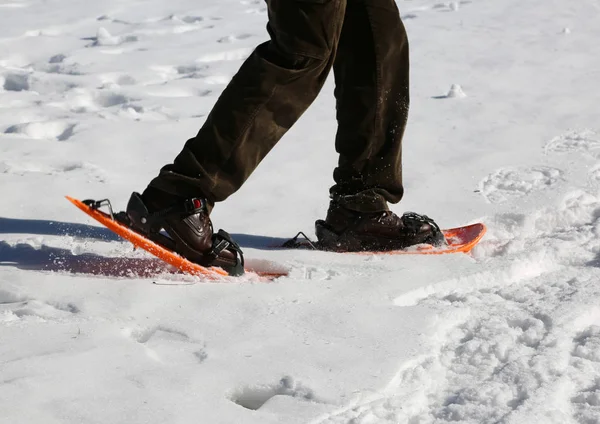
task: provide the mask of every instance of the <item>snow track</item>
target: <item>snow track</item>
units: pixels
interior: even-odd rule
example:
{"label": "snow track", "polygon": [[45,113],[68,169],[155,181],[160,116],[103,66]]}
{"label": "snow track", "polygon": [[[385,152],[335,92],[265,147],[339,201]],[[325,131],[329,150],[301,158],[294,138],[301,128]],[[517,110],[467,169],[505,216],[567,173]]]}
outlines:
{"label": "snow track", "polygon": [[[600,271],[594,258],[600,247],[596,231],[600,209],[598,199],[582,193],[571,193],[561,211],[540,213],[533,222],[512,229],[512,239],[501,246],[491,247],[500,240],[483,241],[476,254],[488,270],[448,280],[407,293],[394,300],[398,307],[425,306],[436,312],[437,317],[431,324],[435,330],[426,340],[431,353],[404,364],[398,373],[380,394],[358,400],[342,410],[319,419],[314,423],[440,423],[453,422],[476,423],[598,423],[600,418],[598,380],[600,373],[600,283]],[[538,227],[529,235],[523,226]],[[499,217],[497,221],[514,222],[513,218]]]}
{"label": "snow track", "polygon": [[[567,192],[557,207],[535,210],[522,215],[513,213],[499,214],[492,218],[490,234],[473,252],[486,270],[450,279],[405,293],[393,301],[399,307],[426,306],[437,312],[431,324],[433,331],[426,339],[430,352],[404,364],[388,385],[379,393],[359,397],[345,407],[311,422],[316,424],[425,423],[528,423],[532,422],[594,424],[600,422],[600,272],[598,257],[600,250],[600,194],[592,181],[583,189]],[[554,168],[542,166],[529,168],[532,172],[548,178],[533,178],[543,184],[532,184],[526,172],[499,170],[482,181],[482,194],[490,201],[508,201],[516,192],[520,197],[542,185],[545,189],[563,172]],[[594,149],[594,132],[587,130],[557,137],[545,145],[548,153],[577,153],[586,155]],[[593,176],[599,163],[591,166]]]}
{"label": "snow track", "polygon": [[[440,321],[459,322],[438,335],[441,344],[432,349],[433,354],[403,368],[379,399],[357,406],[320,422],[343,423],[394,423],[398,422],[433,423],[455,422],[476,423],[518,422],[591,423],[586,416],[593,417],[597,409],[582,411],[584,405],[593,406],[597,398],[597,377],[600,372],[600,360],[588,353],[597,348],[600,310],[595,300],[600,294],[597,282],[600,272],[586,272],[583,277],[573,268],[571,277],[567,272],[552,273],[519,284],[471,291],[455,290],[451,293],[431,295],[418,303],[440,311]],[[587,354],[579,355],[582,343]]]}

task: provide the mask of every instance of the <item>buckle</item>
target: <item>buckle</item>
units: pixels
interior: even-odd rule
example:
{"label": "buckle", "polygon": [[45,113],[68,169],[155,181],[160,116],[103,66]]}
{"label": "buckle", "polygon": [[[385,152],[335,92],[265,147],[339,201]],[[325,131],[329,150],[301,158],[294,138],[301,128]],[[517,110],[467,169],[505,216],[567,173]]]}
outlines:
{"label": "buckle", "polygon": [[206,200],[201,198],[192,198],[186,200],[183,205],[186,212],[191,214],[195,213],[199,211],[204,211],[205,213],[208,209]]}
{"label": "buckle", "polygon": [[217,234],[213,234],[213,245],[211,250],[210,255],[214,257],[218,257],[221,252],[227,249],[229,249],[236,253],[236,255],[241,263],[243,268],[244,262],[243,252],[240,247],[226,231],[220,229]]}

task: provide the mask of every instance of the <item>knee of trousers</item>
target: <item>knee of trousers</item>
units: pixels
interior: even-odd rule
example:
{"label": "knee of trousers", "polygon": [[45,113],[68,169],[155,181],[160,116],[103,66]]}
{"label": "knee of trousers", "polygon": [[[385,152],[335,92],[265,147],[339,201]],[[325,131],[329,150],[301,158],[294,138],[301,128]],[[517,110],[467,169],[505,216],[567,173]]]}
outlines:
{"label": "knee of trousers", "polygon": [[275,38],[260,47],[263,52],[262,56],[279,67],[287,69],[291,71],[299,71],[322,68],[326,68],[332,61],[333,50],[327,47],[313,47],[310,49],[303,48],[304,46],[291,42],[286,42]]}
{"label": "knee of trousers", "polygon": [[271,38],[271,50],[286,64],[293,69],[302,69],[308,66],[321,65],[328,63],[331,59],[344,17],[344,9],[341,4],[346,0],[267,0],[269,8],[269,21],[267,29]]}

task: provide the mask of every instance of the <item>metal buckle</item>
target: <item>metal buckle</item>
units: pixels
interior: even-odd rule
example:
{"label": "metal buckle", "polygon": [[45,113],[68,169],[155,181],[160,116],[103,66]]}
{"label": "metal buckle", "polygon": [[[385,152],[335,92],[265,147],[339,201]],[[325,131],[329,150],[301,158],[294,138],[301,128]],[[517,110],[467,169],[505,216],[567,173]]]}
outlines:
{"label": "metal buckle", "polygon": [[[184,208],[187,213],[194,213],[199,210],[205,211],[207,210],[206,203],[205,199],[199,198],[190,198],[192,199],[187,199],[184,204]],[[194,204],[197,200],[200,204],[199,208]]]}

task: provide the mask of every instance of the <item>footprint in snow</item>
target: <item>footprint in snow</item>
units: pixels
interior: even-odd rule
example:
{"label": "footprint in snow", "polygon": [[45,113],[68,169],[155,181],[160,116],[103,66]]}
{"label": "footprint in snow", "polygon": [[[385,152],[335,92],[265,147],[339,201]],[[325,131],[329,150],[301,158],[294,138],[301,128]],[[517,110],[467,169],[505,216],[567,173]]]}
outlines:
{"label": "footprint in snow", "polygon": [[0,82],[2,86],[5,91],[13,91],[17,92],[22,91],[27,91],[30,89],[29,78],[29,74],[25,73],[8,73],[0,77]]}
{"label": "footprint in snow", "polygon": [[[135,108],[136,99],[123,94],[118,91],[118,87],[108,81],[106,85],[115,89],[107,89],[101,88],[97,90],[92,90],[85,88],[74,88],[65,93],[65,100],[63,101],[50,103],[50,105],[68,110],[75,113],[93,113],[103,111],[103,113],[110,111],[117,113],[121,109]],[[125,82],[130,81],[126,78]]]}
{"label": "footprint in snow", "polygon": [[[423,371],[428,369],[434,375],[445,375],[446,383],[429,386],[435,396],[429,398],[428,405],[417,413],[407,418],[417,421],[435,419],[440,421],[499,422],[504,417],[513,416],[517,422],[534,422],[525,418],[517,419],[520,414],[528,414],[525,404],[535,405],[551,394],[564,398],[569,398],[569,389],[563,390],[564,380],[577,381],[582,378],[593,384],[593,375],[597,375],[600,358],[593,353],[600,345],[600,331],[588,329],[578,335],[572,352],[594,362],[590,369],[562,360],[570,351],[569,337],[572,322],[582,315],[586,315],[591,305],[585,303],[596,290],[594,279],[574,278],[569,274],[550,279],[546,276],[523,280],[518,284],[508,284],[499,279],[494,284],[479,288],[462,283],[453,290],[432,294],[416,303],[442,310],[465,310],[467,319],[446,333],[448,340],[440,345],[441,349],[431,364],[425,360],[419,373],[407,373],[398,381],[400,389],[416,377],[421,379]],[[584,402],[595,396],[588,385],[578,399]],[[475,305],[474,309],[464,309]]]}
{"label": "footprint in snow", "polygon": [[64,318],[68,318],[76,314],[80,313],[80,309],[73,303],[53,302],[42,301],[34,299],[4,290],[0,290],[0,321],[13,321],[20,318],[33,317],[48,320],[59,320]]}
{"label": "footprint in snow", "polygon": [[98,74],[98,78],[102,81],[102,85],[98,88],[103,89],[108,89],[117,88],[121,86],[129,86],[137,84],[137,80],[133,76],[126,73],[109,73],[107,74]]}
{"label": "footprint in snow", "polygon": [[107,21],[118,24],[128,25],[132,25],[134,23],[117,18],[112,18],[111,16],[107,15],[102,15],[95,19],[98,21]]}
{"label": "footprint in snow", "polygon": [[233,50],[225,51],[221,51],[213,53],[206,54],[196,59],[196,62],[201,63],[206,63],[224,61],[231,61],[244,60],[253,52],[254,48],[241,48]]}
{"label": "footprint in snow", "polygon": [[125,329],[124,334],[144,347],[148,357],[158,362],[166,364],[175,363],[180,364],[184,363],[197,364],[203,363],[208,357],[205,343],[193,339],[186,333],[182,331],[164,326],[157,326],[144,329]]}
{"label": "footprint in snow", "polygon": [[522,197],[535,191],[548,189],[554,186],[562,180],[563,172],[559,169],[543,166],[527,168],[502,168],[494,172],[481,181],[479,185],[479,189],[483,196],[491,203],[500,203],[515,198]]}
{"label": "footprint in snow", "polygon": [[266,12],[266,7],[262,6],[263,4],[263,0],[240,0],[240,3],[245,6],[252,6],[245,12],[250,13],[254,13],[259,10],[265,10]]}
{"label": "footprint in snow", "polygon": [[419,6],[411,9],[409,14],[402,16],[402,19],[413,19],[419,16],[414,14],[414,12],[427,12],[431,11],[446,12],[455,12],[461,9],[462,6],[472,3],[472,0],[463,0],[459,1],[453,1],[436,3],[432,5]]}
{"label": "footprint in snow", "polygon": [[571,353],[571,366],[585,374],[571,380],[577,384],[571,400],[575,420],[580,423],[595,423],[600,415],[600,325],[591,325],[575,336],[573,340],[573,349]]}
{"label": "footprint in snow", "polygon": [[184,23],[189,24],[196,24],[204,21],[206,19],[205,18],[201,16],[197,16],[187,15],[188,16],[183,16],[179,18],[177,17],[172,18],[175,20],[179,20]]}
{"label": "footprint in snow", "polygon": [[267,12],[267,8],[262,4],[264,4],[263,0],[241,0],[240,3],[245,6],[251,6],[244,12],[251,14],[262,14]]}
{"label": "footprint in snow", "polygon": [[33,162],[15,161],[5,160],[7,161],[0,161],[0,173],[22,176],[29,174],[39,174],[53,176],[68,177],[73,175],[73,178],[80,180],[94,181],[104,183],[108,181],[108,174],[98,166],[88,162],[66,162],[56,165],[50,165]]}
{"label": "footprint in snow", "polygon": [[600,183],[600,163],[592,167],[589,172],[588,175],[590,182],[595,183]]}
{"label": "footprint in snow", "polygon": [[29,72],[25,71],[19,72],[9,72],[4,74],[0,74],[0,87],[6,91],[11,92],[17,92],[30,91],[34,92],[38,95],[43,94],[47,94],[52,95],[58,93],[63,93],[77,87],[77,83],[73,80],[67,77],[50,76],[44,74],[81,75],[78,70],[62,63],[52,63],[45,62],[30,65],[34,72]]}
{"label": "footprint in snow", "polygon": [[30,316],[45,319],[53,319],[58,320],[69,317],[80,312],[79,308],[72,303],[66,304],[55,304],[33,300],[28,300],[10,312],[20,318]]}
{"label": "footprint in snow", "polygon": [[94,181],[104,183],[108,181],[108,174],[103,169],[98,166],[88,162],[67,162],[55,167],[49,174],[56,175],[75,174],[74,178],[83,181],[85,180],[90,181]]}
{"label": "footprint in snow", "polygon": [[[554,274],[552,280],[546,275],[520,280],[518,284],[508,281],[500,274],[492,273],[490,282],[476,275],[461,277],[463,281],[456,279],[445,289],[432,290],[409,301],[405,295],[395,301],[398,306],[419,305],[437,311],[438,317],[432,339],[432,353],[405,364],[382,392],[367,397],[365,401],[352,404],[331,414],[325,414],[318,424],[349,423],[454,422],[537,422],[535,418],[543,413],[548,422],[566,422],[563,411],[574,411],[574,422],[592,423],[599,410],[600,376],[600,326],[586,326],[586,322],[598,321],[597,307],[592,303],[599,290],[594,276],[580,276],[581,270],[574,274]],[[567,407],[550,410],[546,408],[549,396],[560,405],[572,403],[572,408]]]}
{"label": "footprint in snow", "polygon": [[268,402],[277,397],[282,396],[292,397],[300,400],[321,403],[325,403],[319,400],[311,389],[294,380],[292,377],[286,376],[281,379],[278,383],[270,385],[252,385],[233,390],[229,395],[229,399],[233,402],[249,410],[259,410]]}
{"label": "footprint in snow", "polygon": [[570,131],[552,139],[544,147],[544,149],[547,154],[552,153],[582,153],[591,155],[595,157],[600,157],[600,135],[592,130],[582,130],[580,131]]}
{"label": "footprint in snow", "polygon": [[253,35],[249,34],[244,34],[246,33],[242,34],[236,35],[231,35],[224,37],[223,37],[216,41],[218,41],[218,43],[227,44],[232,43],[250,38]]}
{"label": "footprint in snow", "polygon": [[3,132],[6,134],[16,134],[33,139],[42,140],[47,140],[66,141],[73,136],[76,124],[60,121],[46,121],[42,122],[32,122],[13,125],[8,128]]}
{"label": "footprint in snow", "polygon": [[24,296],[16,294],[16,293],[5,290],[0,289],[0,305],[4,305],[11,304],[26,302],[28,298]]}
{"label": "footprint in snow", "polygon": [[[229,52],[222,52],[206,55],[196,60],[194,64],[174,66],[152,66],[150,69],[157,74],[162,81],[160,84],[153,83],[147,85],[150,89],[145,92],[155,93],[168,92],[172,89],[164,84],[168,82],[181,79],[194,79],[209,85],[223,85],[229,83],[232,77],[231,75],[210,74],[210,62],[237,60],[243,59],[251,53],[251,49],[241,49]],[[197,92],[188,90],[186,96],[193,96]],[[169,95],[166,97],[185,97],[181,95]],[[173,89],[178,93],[182,91],[179,89]],[[155,95],[162,96],[162,94],[153,94]]]}
{"label": "footprint in snow", "polygon": [[32,64],[31,66],[34,71],[42,73],[63,75],[70,76],[78,76],[85,75],[79,63],[71,61],[65,54],[57,54],[52,56],[46,61]]}
{"label": "footprint in snow", "polygon": [[186,78],[199,79],[207,77],[207,71],[210,67],[207,65],[192,64],[190,65],[182,65],[174,67],[174,70],[180,78]]}
{"label": "footprint in snow", "polygon": [[448,12],[457,11],[459,10],[461,5],[466,3],[464,2],[456,1],[452,1],[450,2],[438,3],[433,6],[432,9],[443,12]]}

